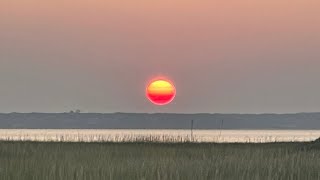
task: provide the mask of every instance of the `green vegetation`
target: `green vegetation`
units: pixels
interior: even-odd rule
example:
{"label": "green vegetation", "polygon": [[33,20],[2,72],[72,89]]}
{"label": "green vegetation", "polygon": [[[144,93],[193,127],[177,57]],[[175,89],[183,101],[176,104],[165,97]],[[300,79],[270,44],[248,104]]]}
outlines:
{"label": "green vegetation", "polygon": [[131,179],[148,180],[159,179],[163,180],[168,179],[196,180],[209,179],[320,179],[320,149],[317,143],[284,143],[262,144],[206,144],[178,143],[174,144],[166,143],[74,143],[52,142],[43,143],[37,142],[0,142],[0,179],[7,180],[17,179],[18,180],[79,180],[90,179],[94,180],[107,179]]}

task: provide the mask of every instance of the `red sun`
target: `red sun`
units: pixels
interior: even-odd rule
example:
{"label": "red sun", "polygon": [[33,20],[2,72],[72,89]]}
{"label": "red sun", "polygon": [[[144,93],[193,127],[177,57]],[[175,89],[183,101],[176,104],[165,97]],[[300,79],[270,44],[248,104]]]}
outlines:
{"label": "red sun", "polygon": [[172,82],[169,81],[164,79],[157,79],[159,80],[155,80],[148,84],[147,88],[146,89],[146,95],[149,100],[153,103],[157,105],[166,105],[173,101],[173,98],[174,100],[176,94],[176,90]]}

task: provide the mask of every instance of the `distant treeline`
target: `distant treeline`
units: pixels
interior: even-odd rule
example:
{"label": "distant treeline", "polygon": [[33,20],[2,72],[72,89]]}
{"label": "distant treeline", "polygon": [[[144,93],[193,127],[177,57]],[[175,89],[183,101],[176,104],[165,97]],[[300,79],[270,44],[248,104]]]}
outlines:
{"label": "distant treeline", "polygon": [[113,113],[109,114],[91,113],[9,113],[7,114],[0,114],[0,128],[3,129],[190,129],[192,119],[193,120],[195,129],[320,129],[320,113],[308,113],[286,114],[155,114],[133,113]]}

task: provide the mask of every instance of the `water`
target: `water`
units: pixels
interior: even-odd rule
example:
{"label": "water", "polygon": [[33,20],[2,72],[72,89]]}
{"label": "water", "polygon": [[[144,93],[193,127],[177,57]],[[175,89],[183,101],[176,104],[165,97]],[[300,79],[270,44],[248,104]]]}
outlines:
{"label": "water", "polygon": [[320,137],[320,130],[193,130],[193,137],[190,130],[150,130],[115,129],[111,130],[101,129],[0,129],[0,140],[11,140],[16,141],[20,140],[27,141],[61,141],[72,142],[83,141],[87,142],[104,141],[112,141],[116,142],[127,141],[159,141],[157,142],[166,141],[172,142],[191,141],[189,140],[200,142],[250,142],[254,143],[265,142],[291,142],[312,141]]}

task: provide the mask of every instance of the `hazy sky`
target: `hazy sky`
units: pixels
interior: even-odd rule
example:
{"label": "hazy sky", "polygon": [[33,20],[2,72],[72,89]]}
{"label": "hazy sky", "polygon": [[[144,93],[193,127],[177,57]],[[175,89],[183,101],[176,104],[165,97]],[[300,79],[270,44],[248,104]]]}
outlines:
{"label": "hazy sky", "polygon": [[[0,112],[60,112],[78,109],[88,112],[178,112],[186,113],[213,112],[227,113],[298,112],[320,111],[320,0],[314,0],[140,0],[0,0]],[[149,79],[159,75],[167,76],[176,84],[177,96],[173,103],[164,107],[158,107],[149,103],[145,96],[145,87]]]}

